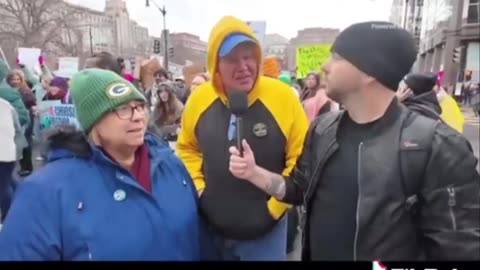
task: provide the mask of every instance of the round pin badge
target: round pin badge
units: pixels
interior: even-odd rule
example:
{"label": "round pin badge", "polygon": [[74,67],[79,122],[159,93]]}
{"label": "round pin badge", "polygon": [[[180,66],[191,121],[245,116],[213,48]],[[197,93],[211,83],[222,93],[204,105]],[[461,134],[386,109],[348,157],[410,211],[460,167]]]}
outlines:
{"label": "round pin badge", "polygon": [[267,136],[268,132],[267,127],[267,125],[263,123],[258,123],[253,126],[253,132],[256,137],[263,137]]}
{"label": "round pin badge", "polygon": [[126,192],[123,190],[116,190],[113,195],[115,201],[121,201],[125,200],[126,196]]}

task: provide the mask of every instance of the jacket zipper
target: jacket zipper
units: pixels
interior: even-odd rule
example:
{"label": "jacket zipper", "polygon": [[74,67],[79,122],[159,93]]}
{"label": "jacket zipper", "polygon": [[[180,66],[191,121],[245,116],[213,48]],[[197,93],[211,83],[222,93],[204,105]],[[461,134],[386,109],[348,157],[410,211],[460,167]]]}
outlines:
{"label": "jacket zipper", "polygon": [[361,176],[361,151],[363,147],[363,142],[361,142],[358,147],[357,174],[358,195],[357,199],[356,220],[356,225],[354,241],[353,260],[357,262],[357,248],[359,232],[359,212],[360,208],[361,188],[361,182],[360,184]]}
{"label": "jacket zipper", "polygon": [[88,261],[92,261],[93,259],[93,257],[90,247],[88,243],[85,243],[85,246],[87,254],[87,259]]}
{"label": "jacket zipper", "polygon": [[452,223],[453,230],[456,231],[457,229],[457,225],[453,207],[456,205],[455,189],[452,187],[448,187],[447,190],[449,195],[449,199],[448,202],[450,215]]}

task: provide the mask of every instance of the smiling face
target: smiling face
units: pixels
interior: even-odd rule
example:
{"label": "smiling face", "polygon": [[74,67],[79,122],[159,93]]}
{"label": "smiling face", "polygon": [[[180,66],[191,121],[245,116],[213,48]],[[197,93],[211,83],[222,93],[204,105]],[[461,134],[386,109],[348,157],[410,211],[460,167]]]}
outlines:
{"label": "smiling face", "polygon": [[9,81],[9,85],[14,88],[17,88],[21,86],[23,81],[21,77],[19,76],[21,75],[15,74],[12,76],[11,77]]}
{"label": "smiling face", "polygon": [[139,101],[133,101],[116,108],[112,111],[108,113],[94,126],[93,131],[99,140],[101,145],[108,145],[115,148],[128,147],[134,147],[141,146],[144,142],[144,136],[146,132],[148,120],[149,116],[148,116],[146,104]]}
{"label": "smiling face", "polygon": [[256,44],[249,42],[244,42],[235,47],[228,55],[220,58],[218,67],[224,86],[226,90],[235,90],[249,92],[255,84],[258,74],[258,67],[259,63],[256,54]]}

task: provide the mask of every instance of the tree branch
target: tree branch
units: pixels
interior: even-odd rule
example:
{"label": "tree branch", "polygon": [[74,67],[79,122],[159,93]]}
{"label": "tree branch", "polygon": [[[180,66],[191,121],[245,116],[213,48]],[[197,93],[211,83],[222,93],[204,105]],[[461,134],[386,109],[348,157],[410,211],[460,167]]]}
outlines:
{"label": "tree branch", "polygon": [[58,42],[62,42],[61,35],[63,30],[72,28],[71,25],[75,19],[77,14],[83,13],[60,0],[0,0],[0,16],[2,19],[2,26],[0,26],[0,36],[4,39],[14,39],[23,43],[27,46],[32,46],[44,49],[49,43]]}

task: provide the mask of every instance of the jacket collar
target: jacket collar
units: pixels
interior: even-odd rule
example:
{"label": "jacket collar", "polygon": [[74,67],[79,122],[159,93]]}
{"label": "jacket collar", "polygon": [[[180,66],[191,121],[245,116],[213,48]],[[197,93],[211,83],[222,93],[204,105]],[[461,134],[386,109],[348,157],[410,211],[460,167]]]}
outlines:
{"label": "jacket collar", "polygon": [[[117,164],[104,154],[100,147],[90,144],[91,154],[90,158],[81,156],[76,153],[70,149],[62,148],[51,150],[48,154],[48,162],[51,162],[57,160],[69,158],[80,158],[89,159],[112,165],[119,166]],[[148,147],[152,165],[161,163],[165,158],[168,153],[172,153],[174,151],[169,147],[168,143],[160,139],[152,133],[148,132],[145,135],[144,143],[146,143]]]}
{"label": "jacket collar", "polygon": [[[406,110],[405,106],[400,103],[397,98],[394,98],[383,115],[373,127],[372,125],[373,132],[379,134],[383,132],[388,129],[395,124],[398,119],[400,119],[401,114]],[[335,135],[338,133],[339,124],[345,119],[346,115],[345,111],[341,113],[337,118],[335,124],[330,126]]]}
{"label": "jacket collar", "polygon": [[404,102],[404,104],[408,107],[409,104],[416,104],[423,105],[431,109],[436,112],[436,113],[441,114],[442,111],[441,108],[439,101],[438,101],[436,93],[432,90],[432,91],[427,92],[420,95],[411,97],[412,98],[407,98]]}

